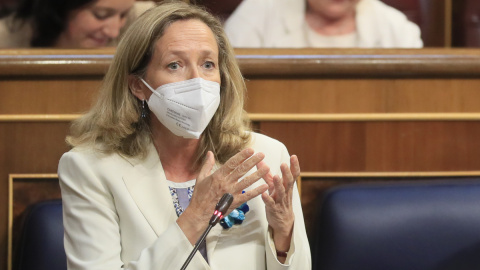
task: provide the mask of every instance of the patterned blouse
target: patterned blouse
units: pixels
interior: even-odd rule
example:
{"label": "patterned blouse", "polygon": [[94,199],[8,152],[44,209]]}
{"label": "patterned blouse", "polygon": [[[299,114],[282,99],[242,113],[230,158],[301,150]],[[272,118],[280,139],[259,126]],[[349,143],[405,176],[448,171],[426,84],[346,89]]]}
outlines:
{"label": "patterned blouse", "polygon": [[[169,187],[170,193],[172,197],[173,205],[178,216],[180,216],[183,212],[188,206],[194,190],[196,179],[181,183],[178,183],[167,180],[167,184]],[[206,245],[205,241],[199,246],[199,251],[208,263],[208,259],[206,249]]]}

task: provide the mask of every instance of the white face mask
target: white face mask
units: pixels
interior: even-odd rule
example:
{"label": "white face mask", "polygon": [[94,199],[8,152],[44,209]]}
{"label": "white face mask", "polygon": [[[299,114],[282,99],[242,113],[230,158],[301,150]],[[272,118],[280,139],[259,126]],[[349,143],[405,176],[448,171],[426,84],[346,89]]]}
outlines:
{"label": "white face mask", "polygon": [[220,103],[220,87],[219,83],[198,78],[177,82],[162,85],[155,90],[141,78],[141,80],[153,93],[147,102],[149,108],[163,125],[176,135],[186,138],[191,138],[198,139],[214,115]]}

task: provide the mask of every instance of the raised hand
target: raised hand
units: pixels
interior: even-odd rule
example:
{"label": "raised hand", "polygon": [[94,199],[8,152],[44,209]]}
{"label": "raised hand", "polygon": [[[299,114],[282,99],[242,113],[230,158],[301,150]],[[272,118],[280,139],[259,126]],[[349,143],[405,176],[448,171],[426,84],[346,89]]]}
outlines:
{"label": "raised hand", "polygon": [[[290,157],[290,167],[285,163],[281,164],[280,168],[283,176],[273,175],[269,172],[263,177],[269,186],[269,192],[265,192],[262,194],[262,198],[265,204],[267,220],[273,231],[273,237],[277,251],[288,251],[290,246],[290,242],[293,229],[294,220],[294,216],[292,204],[293,188],[295,181],[300,175],[300,168],[298,158],[294,155]],[[261,161],[257,167],[260,170],[267,166]]]}
{"label": "raised hand", "polygon": [[237,181],[241,178],[249,171],[264,159],[264,153],[258,153],[254,154],[254,149],[247,148],[231,158],[223,165],[219,169],[212,173],[215,162],[214,156],[212,152],[208,152],[205,163],[203,165],[198,176],[193,194],[189,205],[177,221],[177,222],[191,242],[194,243],[208,223],[216,204],[224,193],[230,193],[234,196],[234,200],[227,213],[228,213],[245,202],[265,192],[269,186],[265,184],[261,185],[242,194],[243,189],[244,190],[265,176],[269,169],[267,166],[263,166],[253,173],[245,177],[242,181]]}

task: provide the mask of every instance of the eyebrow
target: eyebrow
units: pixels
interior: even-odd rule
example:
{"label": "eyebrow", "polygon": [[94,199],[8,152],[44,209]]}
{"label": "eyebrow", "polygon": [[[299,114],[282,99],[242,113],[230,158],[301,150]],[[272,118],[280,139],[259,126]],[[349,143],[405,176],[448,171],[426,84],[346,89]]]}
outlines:
{"label": "eyebrow", "polygon": [[[179,55],[183,55],[187,54],[187,52],[182,50],[171,50],[167,51],[163,51],[165,52],[161,55],[170,54]],[[203,55],[214,55],[216,54],[214,50],[205,49],[200,51],[200,53]]]}
{"label": "eyebrow", "polygon": [[93,9],[99,11],[105,12],[109,14],[113,14],[118,12],[121,13],[127,13],[133,8],[131,7],[127,9],[122,11],[120,10],[116,10],[115,8],[99,6],[94,6]]}

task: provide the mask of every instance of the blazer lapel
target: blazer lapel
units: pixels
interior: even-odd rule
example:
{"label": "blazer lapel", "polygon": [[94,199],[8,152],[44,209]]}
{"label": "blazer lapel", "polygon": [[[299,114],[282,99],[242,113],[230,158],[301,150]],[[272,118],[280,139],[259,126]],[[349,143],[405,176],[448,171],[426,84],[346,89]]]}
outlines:
{"label": "blazer lapel", "polygon": [[[143,160],[138,160],[125,157],[133,166],[131,170],[123,176],[124,182],[131,196],[146,219],[158,237],[171,223],[176,221],[177,217],[176,213],[172,205],[172,199],[168,187],[165,174],[156,150],[152,144],[149,150],[148,156]],[[219,238],[223,230],[222,226],[217,224],[206,237],[207,254],[211,258]],[[214,169],[215,170],[219,168],[218,164]]]}
{"label": "blazer lapel", "polygon": [[207,236],[205,241],[206,241],[207,254],[209,258],[212,258],[215,248],[218,242],[219,237],[223,230],[223,227],[219,224],[218,224],[214,227],[213,227]]}
{"label": "blazer lapel", "polygon": [[156,150],[152,144],[149,149],[147,157],[143,160],[126,159],[134,166],[123,177],[124,182],[131,196],[144,216],[158,236],[173,222],[177,219],[177,217],[173,207],[167,207],[172,205],[171,196],[166,181],[165,174]]}
{"label": "blazer lapel", "polygon": [[[212,258],[216,245],[218,241],[219,237],[223,230],[223,227],[219,224],[218,224],[214,227],[213,227],[207,236],[205,240],[206,244],[207,254],[208,258]],[[212,171],[212,173],[218,169],[220,168],[220,164],[216,163]]]}

